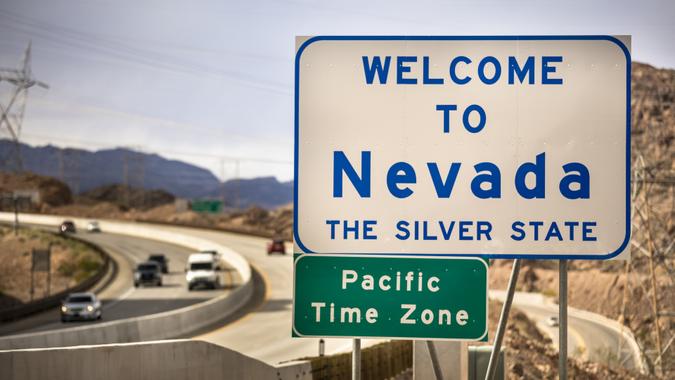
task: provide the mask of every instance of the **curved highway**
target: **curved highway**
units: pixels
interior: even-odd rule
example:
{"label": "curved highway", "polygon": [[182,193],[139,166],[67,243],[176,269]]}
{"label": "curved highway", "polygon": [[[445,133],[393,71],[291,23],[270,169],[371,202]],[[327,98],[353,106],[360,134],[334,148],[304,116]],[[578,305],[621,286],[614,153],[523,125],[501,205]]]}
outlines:
{"label": "curved highway", "polygon": [[[207,341],[233,349],[243,354],[272,364],[310,356],[318,356],[318,338],[291,338],[291,316],[293,283],[292,248],[287,246],[287,255],[267,255],[266,250],[267,239],[237,234],[181,227],[157,226],[160,228],[210,240],[229,247],[246,258],[262,277],[266,288],[264,300],[254,310],[237,320],[224,326],[193,338]],[[325,339],[325,351],[326,355],[351,350],[351,339]],[[363,340],[363,347],[376,342],[377,340]]]}
{"label": "curved highway", "polygon": [[[214,327],[193,338],[208,341],[237,351],[248,356],[273,364],[309,356],[316,356],[318,352],[318,338],[291,338],[292,281],[293,275],[291,249],[286,249],[290,254],[269,256],[266,252],[267,239],[237,234],[182,227],[152,225],[156,229],[208,240],[229,247],[243,256],[262,277],[257,283],[259,297],[254,299],[239,314],[239,318],[221,323],[222,327]],[[190,250],[156,241],[102,233],[77,235],[100,245],[120,262],[120,271],[117,279],[99,294],[104,301],[104,321],[150,314],[189,305],[209,298],[228,290],[187,292],[182,270]],[[641,368],[640,356],[635,349],[635,344],[595,314],[569,309],[570,353],[591,361],[605,362],[609,359],[618,361],[627,368]],[[165,288],[132,288],[131,272],[132,264],[145,260],[148,254],[157,252],[169,255],[171,274],[165,278]],[[547,325],[546,320],[557,313],[557,306],[543,301],[542,295],[517,293],[513,306],[522,310],[557,343],[557,327]],[[0,326],[0,336],[10,333],[41,331],[49,329],[73,326],[81,323],[62,324],[58,321],[58,311],[54,310],[17,322]],[[348,351],[351,346],[351,339],[326,339],[325,354]],[[221,283],[236,285],[239,278],[232,271],[224,271]],[[503,292],[491,290],[490,297],[503,299]],[[362,344],[367,345],[375,342],[365,340]]]}
{"label": "curved highway", "polygon": [[[267,239],[231,233],[181,227],[157,226],[159,228],[210,240],[229,247],[244,256],[261,275],[265,288],[265,297],[256,308],[236,321],[194,337],[230,348],[247,355],[272,364],[310,356],[316,356],[318,352],[318,338],[291,338],[292,281],[293,275],[291,248],[286,250],[290,254],[268,256],[266,252]],[[639,368],[639,355],[633,350],[626,338],[601,321],[585,318],[571,309],[569,314],[570,328],[570,353],[576,353],[585,359],[604,363],[610,354],[617,355],[618,344],[622,345],[618,360],[627,368]],[[519,293],[514,302],[514,307],[519,307],[550,335],[557,347],[557,328],[548,326],[544,323],[548,317],[557,313],[557,306],[530,299],[525,295]],[[351,339],[326,339],[325,354],[348,351],[351,347]],[[363,345],[373,344],[373,340],[364,340]]]}
{"label": "curved highway", "polygon": [[[81,239],[97,244],[107,252],[118,263],[118,272],[116,277],[102,289],[94,290],[102,301],[103,313],[101,321],[82,321],[61,323],[59,309],[53,309],[13,322],[0,325],[0,332],[2,336],[21,333],[28,333],[87,325],[152,314],[175,309],[201,302],[222,294],[232,288],[238,278],[228,267],[220,273],[222,287],[216,290],[198,290],[188,291],[185,279],[184,270],[188,254],[195,252],[186,248],[153,240],[104,233],[92,233],[80,232],[75,235]],[[163,275],[163,287],[144,287],[134,288],[132,271],[135,265],[146,260],[151,253],[163,253],[169,258],[169,273]]]}
{"label": "curved highway", "polygon": [[[631,342],[619,331],[612,326],[591,313],[569,308],[568,313],[568,351],[571,356],[575,356],[588,361],[609,364],[619,364],[628,369],[642,370],[639,352],[631,348]],[[516,292],[513,303],[513,307],[520,309],[532,320],[536,323],[538,328],[550,337],[554,346],[559,347],[558,326],[553,326],[548,322],[549,318],[558,315],[558,305],[547,301],[545,297],[536,293]],[[504,301],[506,292],[502,291],[490,291],[490,297]]]}

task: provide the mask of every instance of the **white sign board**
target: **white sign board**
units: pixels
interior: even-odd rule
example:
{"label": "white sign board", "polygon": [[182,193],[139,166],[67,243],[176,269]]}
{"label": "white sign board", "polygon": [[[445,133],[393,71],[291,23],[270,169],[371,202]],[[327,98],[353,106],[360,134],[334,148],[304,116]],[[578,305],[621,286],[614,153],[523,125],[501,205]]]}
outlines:
{"label": "white sign board", "polygon": [[630,64],[629,39],[605,36],[357,37],[298,38],[295,74],[295,235],[298,252],[319,253],[470,255],[505,257],[600,259],[612,258],[627,249],[630,233]]}

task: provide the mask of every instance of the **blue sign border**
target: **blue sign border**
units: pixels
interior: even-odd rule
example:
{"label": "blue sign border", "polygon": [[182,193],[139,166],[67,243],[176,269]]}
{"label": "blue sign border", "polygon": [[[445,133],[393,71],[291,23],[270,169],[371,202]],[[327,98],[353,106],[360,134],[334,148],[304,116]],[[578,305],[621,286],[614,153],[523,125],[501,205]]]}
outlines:
{"label": "blue sign border", "polygon": [[318,36],[310,38],[301,45],[295,57],[294,136],[294,233],[295,243],[306,253],[311,254],[315,252],[307,248],[300,240],[298,218],[299,213],[298,202],[298,183],[299,175],[298,171],[299,117],[299,92],[300,60],[303,52],[310,44],[320,41],[468,41],[564,41],[568,40],[589,41],[605,40],[616,44],[624,53],[626,60],[626,187],[626,223],[624,241],[615,251],[605,254],[571,255],[536,254],[447,254],[385,253],[369,253],[369,255],[420,256],[479,256],[487,258],[513,259],[517,258],[536,259],[571,259],[604,260],[612,258],[620,254],[629,245],[631,229],[630,190],[631,146],[630,124],[631,120],[631,55],[626,46],[618,39],[612,36],[604,35],[578,35],[576,36]]}

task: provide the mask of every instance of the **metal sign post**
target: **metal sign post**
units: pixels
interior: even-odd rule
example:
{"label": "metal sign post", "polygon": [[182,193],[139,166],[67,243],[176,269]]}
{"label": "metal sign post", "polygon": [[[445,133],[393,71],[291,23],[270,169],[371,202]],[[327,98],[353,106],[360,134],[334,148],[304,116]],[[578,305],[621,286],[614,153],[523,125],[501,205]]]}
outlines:
{"label": "metal sign post", "polygon": [[567,334],[568,325],[567,310],[567,294],[568,288],[567,280],[568,260],[560,260],[559,265],[559,380],[567,380],[567,355],[568,351],[567,349],[568,345]]}
{"label": "metal sign post", "polygon": [[352,365],[352,380],[361,380],[361,339],[353,339]]}
{"label": "metal sign post", "polygon": [[442,371],[439,363],[438,358],[435,347],[433,343],[433,341],[428,340],[426,342],[430,357],[434,374],[436,380],[442,380],[443,378]]}
{"label": "metal sign post", "polygon": [[521,259],[515,259],[513,264],[508,286],[507,296],[502,309],[493,349],[490,358],[485,380],[493,380],[497,366],[498,358],[501,347],[512,302],[520,269],[521,263]]}

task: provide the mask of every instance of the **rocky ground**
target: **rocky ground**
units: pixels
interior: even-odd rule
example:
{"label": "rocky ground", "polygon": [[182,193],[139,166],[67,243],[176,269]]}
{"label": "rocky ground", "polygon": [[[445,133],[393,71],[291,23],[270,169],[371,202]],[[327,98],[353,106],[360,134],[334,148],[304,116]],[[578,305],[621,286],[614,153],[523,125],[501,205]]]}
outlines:
{"label": "rocky ground", "polygon": [[[31,255],[32,249],[47,249],[51,244],[51,283],[48,291],[53,294],[64,290],[73,286],[96,273],[103,263],[101,256],[88,246],[72,239],[66,239],[55,234],[39,230],[23,228],[19,229],[19,235],[15,236],[12,228],[0,225],[0,245],[3,249],[0,253],[0,309],[31,301]],[[33,299],[37,300],[47,295],[47,272],[36,272],[34,276],[34,292]]]}
{"label": "rocky ground", "polygon": [[[558,374],[558,353],[549,338],[542,334],[537,328],[534,322],[527,318],[525,314],[516,309],[512,309],[504,340],[506,351],[507,379],[556,379]],[[568,374],[570,379],[649,379],[654,377],[645,376],[618,368],[611,368],[598,363],[589,363],[573,358],[568,358]],[[489,330],[492,335],[488,344],[493,344],[502,304],[493,300],[489,306]]]}

